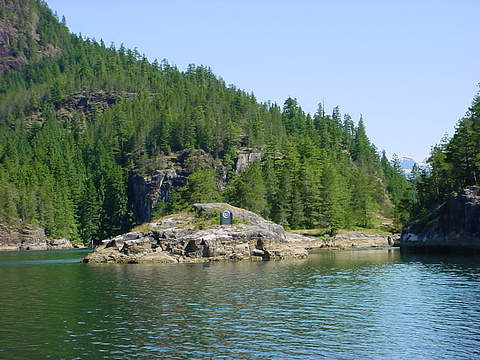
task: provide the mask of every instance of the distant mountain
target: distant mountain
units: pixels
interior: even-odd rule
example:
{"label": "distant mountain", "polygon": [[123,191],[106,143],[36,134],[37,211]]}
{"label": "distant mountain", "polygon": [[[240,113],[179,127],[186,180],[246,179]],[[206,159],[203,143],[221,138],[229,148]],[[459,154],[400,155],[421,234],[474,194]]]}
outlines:
{"label": "distant mountain", "polygon": [[416,164],[420,169],[428,169],[429,167],[427,163],[427,158],[425,158],[422,162],[418,162],[413,159],[414,158],[406,157],[398,157],[399,161],[400,167],[406,174],[410,174],[414,165]]}
{"label": "distant mountain", "polygon": [[402,170],[406,172],[411,172],[412,169],[416,162],[414,159],[407,157],[400,157],[399,159],[399,163]]}

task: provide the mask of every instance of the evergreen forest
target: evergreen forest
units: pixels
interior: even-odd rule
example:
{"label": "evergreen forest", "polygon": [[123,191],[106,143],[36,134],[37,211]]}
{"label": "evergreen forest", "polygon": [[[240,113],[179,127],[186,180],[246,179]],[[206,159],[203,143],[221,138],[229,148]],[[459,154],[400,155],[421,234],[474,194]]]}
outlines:
{"label": "evergreen forest", "polygon": [[[431,159],[432,172],[420,174],[411,181],[404,176],[397,162],[392,162],[368,139],[364,119],[353,119],[338,107],[328,110],[320,104],[315,114],[305,113],[295,98],[287,98],[283,104],[258,102],[254,95],[227,84],[208,67],[191,65],[183,71],[163,60],[150,61],[136,49],[128,49],[70,33],[65,21],[54,14],[42,0],[13,0],[0,5],[0,22],[8,29],[24,29],[10,44],[10,58],[17,66],[3,66],[0,82],[0,223],[10,227],[20,223],[41,225],[49,238],[65,238],[84,243],[104,239],[128,230],[140,222],[128,186],[131,176],[146,176],[156,169],[159,159],[186,149],[201,149],[226,169],[226,183],[220,187],[218,169],[201,167],[188,176],[185,186],[174,191],[158,211],[158,215],[184,210],[196,201],[222,201],[254,211],[290,229],[323,229],[333,235],[340,229],[379,227],[398,230],[420,207],[443,200],[446,195],[478,180],[480,163],[479,126],[480,105],[477,97],[469,115],[459,123],[455,137],[434,148]],[[239,173],[233,170],[238,152],[245,148],[261,150],[262,158]],[[461,164],[461,171],[455,171],[453,164]]]}
{"label": "evergreen forest", "polygon": [[467,187],[480,184],[480,92],[474,98],[472,104],[463,118],[458,121],[453,137],[444,136],[438,144],[432,147],[428,161],[430,168],[428,172],[414,167],[410,181],[415,191],[413,200],[400,205],[412,217],[419,217],[423,216],[440,204],[457,195]]}

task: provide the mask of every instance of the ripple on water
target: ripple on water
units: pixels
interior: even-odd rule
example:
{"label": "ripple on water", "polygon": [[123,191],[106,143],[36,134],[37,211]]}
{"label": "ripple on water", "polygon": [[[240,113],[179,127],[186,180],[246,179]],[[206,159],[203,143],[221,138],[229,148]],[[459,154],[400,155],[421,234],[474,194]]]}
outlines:
{"label": "ripple on water", "polygon": [[29,255],[28,259],[0,257],[0,277],[2,284],[0,315],[0,358],[25,359],[50,356],[54,358],[169,358],[173,359],[202,358],[339,358],[349,359],[370,358],[376,359],[393,358],[405,359],[464,358],[480,357],[480,268],[475,258],[411,257],[389,250],[366,250],[360,251],[320,252],[303,261],[224,263],[173,265],[91,265],[74,262],[70,254],[62,263],[62,252],[49,258],[43,252],[39,261]]}

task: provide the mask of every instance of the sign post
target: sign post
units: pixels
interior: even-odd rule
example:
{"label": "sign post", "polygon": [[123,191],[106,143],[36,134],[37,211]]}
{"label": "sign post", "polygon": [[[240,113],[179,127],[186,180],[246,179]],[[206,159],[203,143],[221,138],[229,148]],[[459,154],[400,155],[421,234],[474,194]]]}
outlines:
{"label": "sign post", "polygon": [[220,213],[220,225],[232,225],[233,223],[233,213],[229,210],[225,210]]}

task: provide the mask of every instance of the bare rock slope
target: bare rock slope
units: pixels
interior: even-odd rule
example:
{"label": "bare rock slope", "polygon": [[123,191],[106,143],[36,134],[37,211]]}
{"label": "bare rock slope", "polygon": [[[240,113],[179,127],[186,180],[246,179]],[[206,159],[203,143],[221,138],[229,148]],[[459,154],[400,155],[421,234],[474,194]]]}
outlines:
{"label": "bare rock slope", "polygon": [[[191,213],[171,215],[160,220],[145,224],[137,231],[128,233],[106,240],[91,253],[85,257],[84,262],[95,263],[138,263],[167,262],[175,263],[182,262],[201,262],[219,260],[274,260],[286,258],[305,258],[308,254],[306,248],[288,241],[283,227],[267,220],[252,212],[223,203],[194,204]],[[220,212],[227,209],[231,211],[236,222],[232,225],[217,225]]]}

